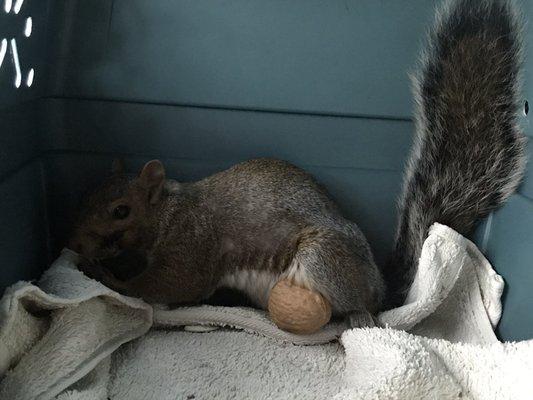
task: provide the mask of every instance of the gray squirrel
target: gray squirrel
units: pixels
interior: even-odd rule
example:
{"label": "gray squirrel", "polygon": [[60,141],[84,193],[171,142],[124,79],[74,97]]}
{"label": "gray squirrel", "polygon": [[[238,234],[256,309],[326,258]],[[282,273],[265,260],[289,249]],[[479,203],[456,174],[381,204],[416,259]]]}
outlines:
{"label": "gray squirrel", "polygon": [[[505,0],[459,0],[445,3],[433,30],[414,85],[418,107],[416,115],[416,140],[409,162],[400,203],[400,220],[391,261],[381,271],[375,263],[368,242],[356,224],[346,219],[326,191],[309,174],[286,162],[270,159],[250,160],[194,183],[180,183],[167,179],[162,163],[156,160],[148,162],[137,176],[126,174],[120,163],[114,163],[112,175],[85,200],[69,246],[87,260],[83,271],[121,293],[142,298],[149,302],[172,304],[194,304],[204,300],[220,287],[234,288],[245,292],[256,306],[265,308],[273,285],[281,278],[288,278],[301,286],[318,292],[330,302],[334,316],[346,317],[351,327],[374,326],[377,312],[401,303],[412,281],[420,251],[430,225],[439,221],[467,236],[479,220],[501,205],[517,187],[525,165],[524,140],[518,125],[519,94],[518,87],[521,60],[520,23],[512,5]],[[139,274],[119,280],[106,265],[128,253],[136,253],[146,261]]]}
{"label": "gray squirrel", "polygon": [[271,159],[259,159],[245,162],[194,183],[179,183],[166,179],[163,165],[158,161],[148,162],[137,177],[124,174],[116,164],[115,172],[87,201],[70,247],[97,264],[102,260],[115,257],[124,249],[143,252],[148,264],[141,273],[124,282],[104,271],[96,271],[97,266],[89,267],[88,273],[98,273],[103,283],[121,293],[142,298],[149,302],[172,304],[192,304],[206,299],[220,287],[231,287],[245,292],[257,307],[266,308],[270,289],[285,276],[299,286],[316,290],[329,301],[334,315],[350,315],[353,320],[365,325],[374,323],[372,317],[381,307],[384,296],[384,284],[365,237],[354,223],[345,219],[327,193],[309,174],[285,162]]}

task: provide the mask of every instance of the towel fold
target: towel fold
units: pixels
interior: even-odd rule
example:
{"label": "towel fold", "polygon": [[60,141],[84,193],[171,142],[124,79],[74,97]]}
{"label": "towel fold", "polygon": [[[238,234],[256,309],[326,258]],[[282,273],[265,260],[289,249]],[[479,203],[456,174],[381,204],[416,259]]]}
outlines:
{"label": "towel fold", "polygon": [[[36,399],[142,399],[209,398],[215,395],[219,398],[322,398],[401,399],[408,398],[527,399],[533,391],[533,341],[500,344],[493,331],[501,315],[501,296],[504,284],[474,244],[446,226],[434,224],[424,245],[414,283],[404,306],[380,314],[378,318],[385,328],[345,330],[343,323],[330,324],[316,334],[300,336],[281,331],[273,325],[265,312],[253,309],[200,306],[172,310],[153,308],[140,300],[123,296],[88,278],[76,269],[77,255],[66,249],[36,285],[19,282],[6,291],[0,305],[0,399]],[[204,333],[192,333],[193,326],[225,328]],[[174,328],[188,326],[188,331]]]}
{"label": "towel fold", "polygon": [[4,375],[0,384],[0,399],[51,399],[86,376],[122,344],[145,334],[152,325],[152,308],[140,300],[122,296],[96,281],[89,279],[75,268],[79,257],[69,250],[64,250],[60,258],[43,274],[38,287],[26,282],[20,282],[7,289],[0,303],[0,375]]}

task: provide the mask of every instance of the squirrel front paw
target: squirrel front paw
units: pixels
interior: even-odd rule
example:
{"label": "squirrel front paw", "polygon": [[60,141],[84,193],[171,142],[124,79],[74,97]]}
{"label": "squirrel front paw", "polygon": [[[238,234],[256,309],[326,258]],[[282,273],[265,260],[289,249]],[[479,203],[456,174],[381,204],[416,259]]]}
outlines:
{"label": "squirrel front paw", "polygon": [[80,263],[77,267],[80,272],[81,272],[88,277],[92,279],[99,280],[99,269],[97,266],[89,264]]}
{"label": "squirrel front paw", "polygon": [[95,280],[102,282],[112,276],[111,272],[104,267],[99,265],[86,264],[82,264],[78,265],[78,269],[88,277]]}
{"label": "squirrel front paw", "polygon": [[99,265],[79,265],[78,269],[90,278],[98,281],[109,288],[122,294],[126,294],[125,291],[125,282],[119,280],[115,277],[111,271],[104,267]]}

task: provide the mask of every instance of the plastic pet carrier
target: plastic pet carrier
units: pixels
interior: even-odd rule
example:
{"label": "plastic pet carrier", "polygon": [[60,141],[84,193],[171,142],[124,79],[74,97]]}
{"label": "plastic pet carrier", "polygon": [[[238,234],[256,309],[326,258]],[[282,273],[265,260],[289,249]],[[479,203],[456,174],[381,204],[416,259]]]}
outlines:
{"label": "plastic pet carrier", "polygon": [[[242,161],[263,156],[287,160],[307,170],[326,186],[347,216],[358,224],[369,240],[378,263],[384,263],[391,248],[397,219],[396,201],[401,188],[403,171],[414,133],[413,104],[409,74],[415,66],[427,27],[431,25],[437,1],[277,1],[57,0],[0,0],[0,291],[19,280],[36,280],[65,247],[83,192],[107,175],[114,157],[123,157],[132,173],[153,157],[163,160],[169,176],[181,181],[197,180]],[[505,206],[482,223],[473,239],[505,281],[504,310],[497,334],[505,341],[533,338],[533,163],[528,164],[525,180]],[[533,96],[533,24],[527,25],[525,35],[526,49],[522,124],[526,135],[531,138],[527,98]],[[533,19],[533,1],[519,1],[526,18]],[[531,140],[527,152],[533,155]]]}

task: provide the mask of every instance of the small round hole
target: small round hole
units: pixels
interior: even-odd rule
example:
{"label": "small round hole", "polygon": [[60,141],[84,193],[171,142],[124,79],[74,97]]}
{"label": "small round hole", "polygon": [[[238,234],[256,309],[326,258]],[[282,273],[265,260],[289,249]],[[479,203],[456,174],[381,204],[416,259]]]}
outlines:
{"label": "small round hole", "polygon": [[526,115],[527,116],[529,112],[529,104],[527,100],[526,99],[524,106],[524,115]]}

